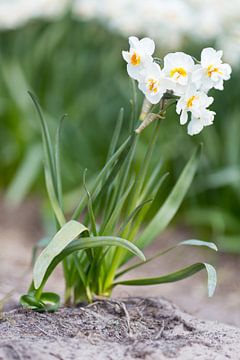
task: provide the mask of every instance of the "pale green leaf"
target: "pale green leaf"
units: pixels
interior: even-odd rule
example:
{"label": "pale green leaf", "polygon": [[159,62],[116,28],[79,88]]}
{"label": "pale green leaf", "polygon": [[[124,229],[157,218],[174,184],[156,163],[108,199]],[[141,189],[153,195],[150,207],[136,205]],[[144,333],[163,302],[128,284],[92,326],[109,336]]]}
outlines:
{"label": "pale green leaf", "polygon": [[89,230],[85,226],[78,222],[73,220],[71,220],[62,227],[56,234],[45,249],[41,253],[36,261],[33,271],[33,275],[34,285],[36,289],[41,285],[42,281],[47,270],[52,261],[56,256],[62,252],[64,248],[68,245],[75,239],[83,232]]}
{"label": "pale green leaf", "polygon": [[217,280],[216,271],[212,265],[204,263],[196,263],[172,273],[163,276],[152,278],[146,278],[127,280],[121,280],[114,283],[113,287],[117,285],[137,286],[141,286],[154,285],[166,283],[176,282],[191,276],[205,268],[207,270],[208,280],[208,293],[209,297],[213,296],[216,286]]}

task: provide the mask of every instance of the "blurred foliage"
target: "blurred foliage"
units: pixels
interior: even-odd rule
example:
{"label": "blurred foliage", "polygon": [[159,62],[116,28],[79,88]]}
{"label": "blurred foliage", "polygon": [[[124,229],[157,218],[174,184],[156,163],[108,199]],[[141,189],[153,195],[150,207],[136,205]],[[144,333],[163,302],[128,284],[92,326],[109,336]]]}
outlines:
{"label": "blurred foliage", "polygon": [[[40,135],[34,110],[27,94],[27,89],[31,90],[37,95],[51,129],[56,128],[56,123],[64,113],[69,114],[64,126],[62,143],[63,169],[63,181],[65,190],[70,192],[66,200],[72,205],[82,183],[82,171],[87,166],[90,175],[94,173],[103,165],[120,107],[124,106],[125,112],[124,121],[127,128],[130,110],[131,84],[126,73],[125,65],[121,57],[121,50],[127,48],[127,40],[98,23],[76,21],[67,16],[56,22],[32,21],[20,29],[0,33],[0,89],[0,186],[8,189],[7,195],[10,200],[20,202],[30,189],[40,190],[43,178],[41,170],[42,155],[40,143]],[[239,119],[240,111],[239,93],[240,87],[240,73],[236,68],[231,79],[225,86],[225,91],[214,93],[215,101],[211,108],[217,113],[215,124],[194,138],[187,136],[185,128],[180,126],[178,118],[173,109],[161,128],[159,135],[159,152],[154,161],[155,165],[164,158],[166,168],[170,173],[165,189],[166,193],[175,181],[182,167],[195,147],[196,143],[204,142],[204,153],[200,169],[190,193],[182,208],[180,215],[181,221],[200,230],[199,236],[219,243],[221,248],[228,251],[240,251],[240,227],[238,218],[240,211],[240,123]],[[198,59],[202,47],[210,44],[188,44],[187,48],[182,50],[192,52]],[[148,130],[144,135],[138,160],[140,165],[149,135]],[[24,175],[27,170],[28,176]]]}

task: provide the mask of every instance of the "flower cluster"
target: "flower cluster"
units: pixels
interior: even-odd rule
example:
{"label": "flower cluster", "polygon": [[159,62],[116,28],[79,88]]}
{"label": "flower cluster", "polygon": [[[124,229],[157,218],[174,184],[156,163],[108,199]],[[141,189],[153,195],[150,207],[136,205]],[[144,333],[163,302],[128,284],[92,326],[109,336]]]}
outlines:
{"label": "flower cluster", "polygon": [[212,48],[206,48],[202,50],[200,63],[195,60],[190,56],[182,52],[169,53],[165,56],[163,62],[163,68],[154,60],[153,55],[155,48],[154,41],[149,38],[144,38],[140,40],[134,36],[129,37],[130,50],[122,52],[123,57],[127,64],[127,71],[130,77],[138,81],[138,86],[150,103],[155,104],[159,103],[165,93],[169,92],[178,98],[176,110],[180,117],[180,124],[187,124],[190,115],[190,120],[188,124],[188,134],[193,135],[198,134],[204,127],[212,124],[216,113],[207,108],[213,103],[213,97],[208,97],[208,91],[213,88],[223,91],[223,81],[230,79],[231,69],[230,65],[222,62],[222,51],[217,51]]}

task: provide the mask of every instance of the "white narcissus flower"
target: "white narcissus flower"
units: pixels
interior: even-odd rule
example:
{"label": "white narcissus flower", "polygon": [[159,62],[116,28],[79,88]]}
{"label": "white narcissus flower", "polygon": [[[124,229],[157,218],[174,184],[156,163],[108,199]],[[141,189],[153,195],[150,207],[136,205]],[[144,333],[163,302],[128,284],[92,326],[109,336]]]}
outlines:
{"label": "white narcissus flower", "polygon": [[139,80],[141,76],[141,73],[147,65],[151,64],[153,61],[152,55],[153,55],[155,48],[154,41],[148,38],[144,38],[140,40],[134,36],[129,37],[130,51],[122,51],[122,55],[124,59],[127,63],[127,71],[130,77],[134,79]]}
{"label": "white narcissus flower", "polygon": [[184,94],[178,101],[177,103],[176,110],[177,114],[181,114],[180,117],[180,124],[183,124],[182,125],[186,123],[188,119],[188,112],[191,112],[194,116],[198,118],[207,107],[212,104],[213,100],[214,100],[213,97],[208,97],[206,93],[197,90],[196,87],[191,84],[192,85],[189,85]]}
{"label": "white narcissus flower", "polygon": [[164,57],[164,72],[167,78],[171,80],[172,88],[168,90],[173,90],[176,95],[182,94],[190,79],[193,70],[195,65],[192,57],[182,52],[178,52],[174,53],[170,53]]}
{"label": "white narcissus flower", "polygon": [[212,125],[214,120],[214,116],[217,114],[215,112],[207,109],[205,109],[198,115],[200,116],[196,116],[192,115],[191,120],[188,125],[188,134],[192,136],[193,135],[195,135],[201,132],[204,127],[207,126]]}
{"label": "white narcissus flower", "polygon": [[161,99],[163,95],[166,91],[168,87],[169,83],[167,79],[165,77],[163,72],[158,64],[153,62],[149,65],[146,68],[143,72],[141,77],[139,81],[139,88],[145,95],[148,101],[153,104],[157,104]]}
{"label": "white narcissus flower", "polygon": [[222,63],[222,60],[221,60],[223,52],[221,50],[217,51],[212,48],[204,48],[201,53],[201,65],[197,65],[194,72],[192,76],[192,80],[196,85],[197,87],[202,89],[203,91],[207,91],[213,88],[220,90],[223,90],[223,81],[230,79],[231,70],[231,66],[228,64]]}

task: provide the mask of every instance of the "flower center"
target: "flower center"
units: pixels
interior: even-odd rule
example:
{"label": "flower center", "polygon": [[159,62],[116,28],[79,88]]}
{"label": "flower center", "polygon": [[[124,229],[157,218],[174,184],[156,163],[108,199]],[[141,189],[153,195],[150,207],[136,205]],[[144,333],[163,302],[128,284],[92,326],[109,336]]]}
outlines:
{"label": "flower center", "polygon": [[209,65],[207,68],[207,73],[208,77],[210,77],[215,73],[219,73],[217,74],[223,75],[223,74],[219,69],[219,68],[212,66],[214,65]]}
{"label": "flower center", "polygon": [[131,64],[134,66],[138,66],[140,63],[141,59],[140,55],[138,55],[135,51],[131,57]]}
{"label": "flower center", "polygon": [[187,73],[185,69],[181,67],[176,67],[178,68],[173,68],[170,72],[170,77],[174,77],[178,80],[181,76],[186,77],[187,75]]}
{"label": "flower center", "polygon": [[193,106],[193,102],[197,97],[193,95],[193,96],[190,97],[187,102],[187,107],[190,108]]}
{"label": "flower center", "polygon": [[159,85],[159,81],[154,79],[148,79],[147,84],[147,86],[150,92],[152,92],[157,93]]}

